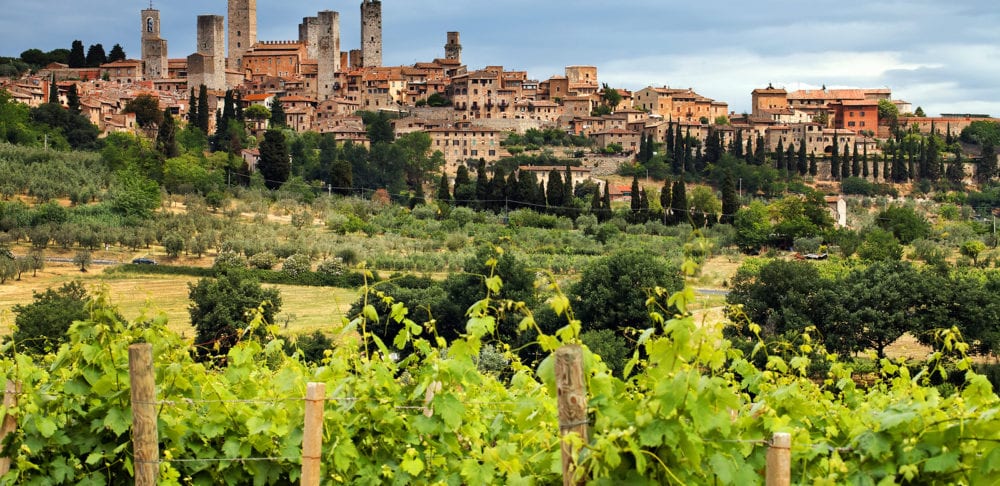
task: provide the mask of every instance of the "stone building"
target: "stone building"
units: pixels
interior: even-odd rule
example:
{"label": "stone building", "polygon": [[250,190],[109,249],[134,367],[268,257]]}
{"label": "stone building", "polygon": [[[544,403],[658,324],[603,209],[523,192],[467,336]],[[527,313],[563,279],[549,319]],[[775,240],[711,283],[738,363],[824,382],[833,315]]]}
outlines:
{"label": "stone building", "polygon": [[305,17],[299,25],[299,42],[305,44],[307,48],[307,56],[311,59],[318,59],[319,34],[320,30],[318,17]]}
{"label": "stone building", "polygon": [[690,89],[678,89],[666,87],[648,87],[635,93],[635,106],[650,113],[659,115],[668,120],[699,121],[706,120],[710,123],[720,116],[728,116],[728,105],[703,96]]}
{"label": "stone building", "polygon": [[339,13],[332,11],[321,11],[318,15],[318,27],[316,57],[311,58],[316,60],[318,65],[317,84],[317,100],[324,100],[333,97],[337,88],[337,74],[341,69],[340,32]]}
{"label": "stone building", "polygon": [[142,29],[141,42],[141,56],[143,63],[143,77],[147,80],[154,80],[168,77],[169,72],[167,50],[167,41],[160,37],[160,15],[158,10],[152,9],[141,10]]}
{"label": "stone building", "polygon": [[212,15],[203,15],[197,17],[197,51],[188,57],[188,78],[189,86],[196,87],[204,85],[211,90],[227,90],[226,79],[224,42],[225,28],[225,20],[222,16]]}
{"label": "stone building", "polygon": [[305,45],[296,41],[260,41],[252,49],[244,54],[243,61],[245,71],[248,77],[256,79],[263,76],[290,77],[300,74],[303,63],[307,56],[307,50]]}
{"label": "stone building", "polygon": [[228,0],[228,68],[243,72],[243,57],[254,45],[257,41],[257,0]]}
{"label": "stone building", "polygon": [[460,42],[460,32],[447,32],[447,42],[445,46],[445,58],[447,59],[461,62],[461,58],[462,46]]}
{"label": "stone building", "polygon": [[380,0],[363,0],[361,7],[361,67],[380,67],[382,63],[382,13]]}

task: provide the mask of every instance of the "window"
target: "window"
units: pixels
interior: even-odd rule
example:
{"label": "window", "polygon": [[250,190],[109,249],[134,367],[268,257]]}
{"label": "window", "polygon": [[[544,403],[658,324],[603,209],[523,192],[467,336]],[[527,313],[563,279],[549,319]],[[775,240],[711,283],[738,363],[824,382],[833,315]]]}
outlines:
{"label": "window", "polygon": [[848,126],[851,127],[853,127],[857,124],[853,121],[849,121],[851,122],[848,122]]}
{"label": "window", "polygon": [[861,117],[865,117],[865,112],[863,111],[861,111],[860,114]]}
{"label": "window", "polygon": [[866,125],[865,121],[861,121],[860,124],[861,127],[867,126]]}
{"label": "window", "polygon": [[148,33],[153,33],[154,31],[154,27],[153,18],[149,16],[146,20],[146,28]]}

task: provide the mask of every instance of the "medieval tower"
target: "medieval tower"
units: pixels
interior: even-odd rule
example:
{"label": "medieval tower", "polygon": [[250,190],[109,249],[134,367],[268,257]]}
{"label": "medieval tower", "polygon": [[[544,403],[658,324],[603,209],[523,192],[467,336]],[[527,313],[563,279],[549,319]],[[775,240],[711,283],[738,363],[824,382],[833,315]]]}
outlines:
{"label": "medieval tower", "polygon": [[188,57],[188,70],[189,86],[197,87],[203,84],[210,90],[226,90],[225,52],[224,48],[225,22],[223,16],[211,15],[197,16],[197,52]]}
{"label": "medieval tower", "polygon": [[363,67],[380,67],[382,63],[382,25],[381,0],[363,0],[361,7],[361,62]]}
{"label": "medieval tower", "polygon": [[461,55],[462,47],[460,43],[460,36],[459,32],[447,32],[447,42],[445,46],[445,58],[449,60],[455,60],[461,62]]}
{"label": "medieval tower", "polygon": [[167,77],[168,71],[167,41],[160,37],[160,15],[158,10],[150,8],[141,11],[142,26],[141,47],[141,55],[144,66],[143,76],[145,80],[161,79]]}
{"label": "medieval tower", "polygon": [[336,74],[341,68],[340,35],[339,13],[332,11],[320,11],[318,15],[318,46],[316,59],[318,64],[317,83],[317,100],[326,100],[332,96],[336,79]]}
{"label": "medieval tower", "polygon": [[307,49],[307,59],[318,59],[319,25],[319,17],[305,17],[299,27],[299,42],[305,44]]}
{"label": "medieval tower", "polygon": [[228,56],[227,61],[229,69],[243,71],[243,56],[257,41],[257,0],[228,0]]}

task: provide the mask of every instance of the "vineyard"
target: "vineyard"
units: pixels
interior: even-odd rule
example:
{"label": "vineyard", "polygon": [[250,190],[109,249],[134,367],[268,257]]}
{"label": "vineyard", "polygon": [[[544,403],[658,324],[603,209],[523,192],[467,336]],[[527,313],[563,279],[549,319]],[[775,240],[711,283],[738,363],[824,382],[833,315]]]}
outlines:
{"label": "vineyard", "polygon": [[[213,367],[193,360],[189,343],[167,330],[165,317],[152,315],[124,323],[100,292],[89,305],[90,318],[71,325],[68,343],[41,359],[16,352],[17,342],[7,341],[2,364],[5,376],[21,388],[15,405],[1,409],[17,425],[4,441],[3,455],[11,459],[11,470],[1,478],[7,484],[130,484],[139,465],[133,451],[128,348],[135,343],[152,343],[159,458],[157,466],[160,484],[277,484],[300,481],[307,383],[323,383],[321,471],[322,483],[407,484],[548,484],[562,481],[560,428],[552,357],[534,369],[522,365],[508,349],[511,371],[501,375],[479,371],[480,350],[487,344],[496,344],[498,316],[515,317],[523,330],[536,327],[524,305],[494,298],[503,284],[497,277],[485,278],[484,298],[470,309],[465,336],[448,343],[436,337],[432,323],[413,323],[403,302],[384,302],[401,330],[392,343],[379,340],[367,327],[378,321],[375,290],[360,314],[344,321],[337,343],[317,366],[285,353],[281,339],[246,339],[230,350],[225,362]],[[878,375],[861,377],[802,335],[790,360],[772,354],[763,343],[749,356],[731,347],[722,336],[721,324],[699,323],[686,312],[695,295],[690,287],[672,295],[662,290],[648,300],[651,327],[638,334],[639,351],[627,364],[623,379],[615,378],[599,357],[584,350],[588,441],[568,434],[577,479],[598,484],[763,484],[769,438],[778,431],[791,434],[791,482],[821,484],[991,484],[1000,472],[1000,404],[987,379],[971,371],[965,345],[954,331],[940,331],[938,350],[921,370],[883,359]],[[548,352],[577,342],[581,325],[558,290],[548,304],[567,324],[553,335],[540,334],[535,345]],[[964,386],[946,396],[931,384],[930,377],[944,373],[945,363],[965,374]],[[824,357],[829,370],[824,380],[806,377],[814,356]],[[392,360],[392,349],[410,346],[416,351],[400,361]],[[265,323],[258,319],[244,332],[248,336]]]}

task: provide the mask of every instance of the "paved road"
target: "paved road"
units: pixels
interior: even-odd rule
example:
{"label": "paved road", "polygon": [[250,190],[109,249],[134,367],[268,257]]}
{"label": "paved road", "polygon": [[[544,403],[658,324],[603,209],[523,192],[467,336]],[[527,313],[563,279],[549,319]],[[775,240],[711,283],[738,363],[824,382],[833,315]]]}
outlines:
{"label": "paved road", "polygon": [[696,289],[696,293],[707,295],[714,295],[725,296],[731,293],[727,290],[713,289]]}

